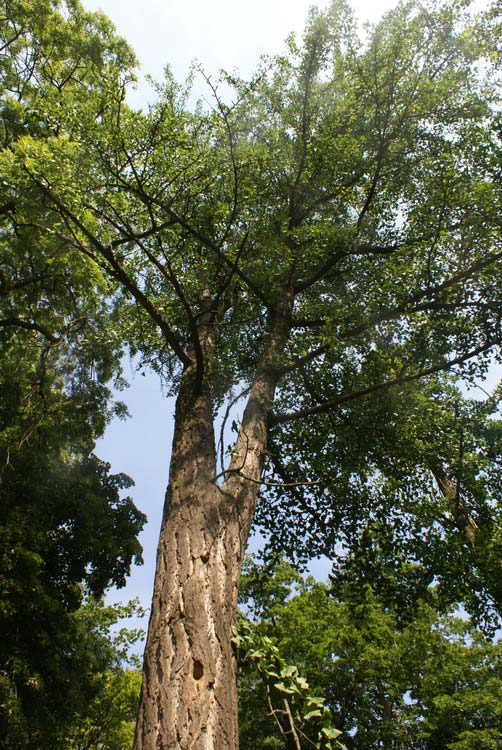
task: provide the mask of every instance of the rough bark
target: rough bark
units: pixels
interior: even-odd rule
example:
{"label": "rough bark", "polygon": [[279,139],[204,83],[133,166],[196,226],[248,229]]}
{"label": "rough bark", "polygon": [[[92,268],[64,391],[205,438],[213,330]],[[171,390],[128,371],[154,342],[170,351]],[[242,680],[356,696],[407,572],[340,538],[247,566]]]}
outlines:
{"label": "rough bark", "polygon": [[237,604],[238,587],[242,561],[257,499],[267,439],[267,423],[280,371],[278,366],[288,333],[292,295],[287,294],[272,317],[270,332],[244,414],[232,462],[220,485],[216,480],[216,455],[210,389],[204,384],[202,388],[194,365],[185,369],[177,401],[169,483],[158,549],[154,592],[144,660],[144,671],[135,741],[136,750],[238,750],[238,725],[236,668],[231,639]]}
{"label": "rough bark", "polygon": [[167,491],[163,523],[159,541],[154,592],[144,663],[144,675],[135,745],[138,750],[200,750],[219,747],[223,750],[237,747],[235,667],[230,638],[235,609],[242,551],[237,524],[228,501],[215,481],[215,451],[210,398],[206,392],[192,397],[190,379],[187,375],[178,397],[169,486]]}

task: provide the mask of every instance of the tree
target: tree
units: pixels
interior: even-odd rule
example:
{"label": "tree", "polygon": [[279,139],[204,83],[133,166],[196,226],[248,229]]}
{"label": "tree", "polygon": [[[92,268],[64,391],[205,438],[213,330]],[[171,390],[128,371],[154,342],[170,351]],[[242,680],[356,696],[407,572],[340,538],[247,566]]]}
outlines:
{"label": "tree", "polygon": [[[93,597],[88,597],[78,610],[63,618],[61,629],[66,631],[66,643],[58,634],[51,657],[54,667],[59,670],[60,694],[54,695],[54,685],[44,680],[40,674],[31,674],[30,679],[32,692],[40,691],[39,715],[23,702],[24,685],[19,693],[4,691],[7,674],[2,671],[2,725],[1,747],[10,750],[35,747],[53,750],[124,750],[132,745],[141,678],[140,659],[134,652],[139,641],[144,638],[144,630],[123,626],[123,620],[133,617],[144,617],[144,612],[135,599],[126,604],[104,605],[102,601]],[[10,714],[4,731],[5,714]]]}
{"label": "tree", "polygon": [[124,750],[131,747],[133,743],[141,681],[141,669],[119,669],[107,672],[102,678],[103,684],[101,692],[93,701],[88,715],[78,721],[67,746],[68,750]]}
{"label": "tree", "polygon": [[[386,608],[368,585],[357,603],[340,601],[329,586],[301,576],[290,566],[283,563],[263,566],[250,559],[246,560],[239,598],[248,616],[241,616],[233,643],[238,644],[239,679],[240,747],[246,750],[316,747],[318,732],[326,718],[333,734],[334,725],[342,729],[343,745],[364,750],[398,747],[402,750],[452,750],[476,747],[498,747],[500,736],[501,644],[493,642],[467,621],[451,615],[440,615],[435,604],[419,602],[413,621],[403,626],[399,621],[399,601]],[[92,648],[98,663],[106,653],[106,671],[93,673],[95,697],[86,711],[76,716],[63,745],[70,750],[88,749],[125,750],[132,742],[141,678],[137,665],[138,657],[129,652],[143,632],[124,628],[112,636],[109,626],[120,617],[127,617],[136,611],[134,601],[125,607],[105,607],[91,600],[78,613],[82,631],[93,635],[80,639],[86,649]],[[339,747],[337,739],[330,745],[322,734],[320,747]],[[290,740],[290,716],[293,721],[294,739]]]}
{"label": "tree", "polygon": [[[0,327],[1,360],[0,365],[0,572],[0,747],[12,750],[62,747],[66,727],[75,712],[82,712],[97,690],[93,671],[101,668],[101,656],[93,652],[96,643],[83,632],[76,614],[86,591],[99,595],[111,585],[122,586],[133,562],[140,563],[142,550],[138,537],[146,518],[122,492],[134,483],[126,474],[110,474],[110,466],[93,454],[94,440],[101,433],[113,410],[107,405],[109,390],[87,364],[90,344],[80,331],[77,340],[81,347],[62,353],[61,341],[48,343],[43,332],[18,326]],[[114,356],[113,349],[102,357],[103,371]],[[38,322],[45,315],[40,303]]]}
{"label": "tree", "polygon": [[[10,750],[28,747],[51,748],[64,746],[65,731],[75,712],[83,712],[97,691],[94,671],[105,668],[111,661],[82,624],[77,613],[87,591],[99,596],[111,585],[122,586],[133,562],[141,562],[141,546],[137,538],[146,518],[122,492],[134,483],[125,474],[110,474],[110,466],[93,455],[94,443],[113,414],[123,414],[124,405],[111,403],[108,381],[117,372],[122,343],[110,333],[109,283],[90,265],[72,257],[69,247],[58,239],[56,226],[47,215],[34,210],[29,227],[17,218],[13,184],[2,170],[2,197],[0,209],[0,456],[0,546],[2,603],[0,607],[0,745]],[[86,87],[104,86],[106,79],[101,38],[110,25],[103,17],[90,18],[75,8],[65,20],[50,2],[2,3],[2,58],[1,63],[2,159],[6,159],[25,137],[41,147],[62,124],[58,119],[61,91],[67,86],[74,97]],[[53,83],[52,115],[44,121],[36,107],[41,82],[50,78]],[[120,45],[114,46],[115,54],[120,55]]]}
{"label": "tree", "polygon": [[[402,3],[359,40],[349,8],[340,0],[324,12],[312,11],[301,45],[291,37],[288,56],[265,60],[252,81],[225,77],[237,96],[227,105],[210,77],[214,108],[188,109],[187,92],[168,74],[148,112],[133,112],[123,102],[132,59],[117,54],[117,42],[101,19],[98,38],[103,61],[87,79],[78,77],[82,59],[93,61],[93,47],[80,44],[96,20],[74,3],[65,7],[67,22],[83,29],[78,48],[79,65],[72,67],[73,49],[58,49],[57,65],[38,68],[29,97],[29,109],[44,126],[44,136],[23,133],[3,151],[1,166],[9,186],[5,204],[11,226],[55,238],[77,267],[94,268],[110,283],[107,305],[117,310],[111,326],[177,393],[172,459],[159,547],[135,748],[235,748],[237,744],[237,700],[231,632],[235,617],[240,568],[260,489],[272,491],[284,462],[294,463],[299,478],[282,482],[283,497],[301,495],[306,517],[349,502],[356,512],[381,467],[365,465],[365,456],[348,443],[341,465],[324,474],[324,443],[350,425],[353,415],[386,415],[397,447],[410,393],[437,407],[448,371],[471,380],[485,373],[500,341],[499,124],[495,92],[497,62],[491,47],[498,31],[496,12],[470,16],[463,3],[447,2],[438,7]],[[460,519],[462,468],[434,433],[433,444],[423,447],[421,467],[441,485],[439,494],[460,539],[469,539],[482,519],[469,507]],[[237,400],[239,392],[245,404],[227,464],[215,441],[214,416],[222,405]],[[388,475],[404,487],[418,475],[389,460]],[[22,77],[20,54],[12,55],[13,77]],[[27,21],[21,38],[30,50],[33,39]],[[481,479],[485,467],[472,465],[473,478]],[[440,464],[424,461],[435,454]]]}
{"label": "tree", "polygon": [[95,670],[101,668],[94,641],[83,643],[86,637],[75,615],[87,590],[99,596],[111,585],[122,586],[133,562],[141,563],[142,547],[137,539],[146,519],[123,492],[134,484],[126,474],[110,474],[110,466],[93,454],[94,439],[107,422],[106,389],[100,383],[72,373],[72,381],[65,389],[61,373],[68,369],[70,358],[62,362],[56,350],[25,337],[10,330],[0,337],[3,347],[0,365],[0,450],[3,459],[0,474],[0,587],[2,591],[0,615],[0,747],[12,750],[35,746],[41,749],[61,747],[66,725],[76,712],[82,711],[95,694]]}
{"label": "tree", "polygon": [[125,750],[132,746],[141,680],[140,658],[134,651],[146,633],[140,628],[121,627],[119,631],[113,632],[112,628],[121,620],[133,617],[141,618],[146,614],[135,599],[124,605],[104,606],[102,602],[91,599],[84,604],[78,615],[94,636],[98,646],[96,651],[106,652],[107,657],[105,662],[95,666],[93,676],[95,692],[92,702],[74,718],[66,733],[64,746],[65,750]]}
{"label": "tree", "polygon": [[[340,601],[329,587],[312,579],[302,579],[283,563],[266,569],[249,560],[245,569],[241,597],[254,621],[254,641],[257,646],[265,637],[272,638],[284,661],[296,665],[313,690],[323,696],[348,748],[367,750],[398,748],[402,750],[455,750],[462,748],[497,748],[500,743],[501,642],[494,643],[470,622],[450,614],[440,615],[434,603],[420,602],[412,620],[404,625],[399,622],[399,601],[385,607],[368,584],[360,593],[359,601]],[[270,718],[266,694],[267,685],[254,667],[256,660],[247,660],[240,676],[241,746],[245,748],[287,747]],[[312,746],[302,741],[299,748]]]}
{"label": "tree", "polygon": [[[36,747],[41,749],[61,747],[67,725],[75,712],[82,712],[96,692],[94,672],[107,666],[106,654],[97,654],[94,641],[82,627],[77,614],[86,590],[98,595],[111,585],[122,586],[133,562],[141,562],[141,546],[137,538],[146,518],[137,509],[130,497],[122,497],[122,490],[132,485],[128,476],[110,474],[110,467],[90,452],[89,439],[82,427],[89,429],[89,425],[75,417],[71,422],[51,424],[50,417],[61,418],[63,412],[57,410],[55,415],[39,413],[37,428],[20,444],[13,439],[22,421],[18,412],[0,433],[0,446],[9,459],[0,472],[0,585],[2,592],[0,613],[0,747],[11,750]],[[12,392],[0,398],[3,415],[13,411]],[[26,403],[30,394],[18,384],[20,401]],[[55,401],[70,410],[59,392]]]}

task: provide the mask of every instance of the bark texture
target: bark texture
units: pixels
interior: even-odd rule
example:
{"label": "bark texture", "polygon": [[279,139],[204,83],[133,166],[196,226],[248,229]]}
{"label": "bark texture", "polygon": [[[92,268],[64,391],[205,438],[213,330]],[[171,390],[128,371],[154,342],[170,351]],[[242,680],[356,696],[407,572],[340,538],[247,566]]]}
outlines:
{"label": "bark texture", "polygon": [[244,414],[232,461],[220,485],[216,480],[216,456],[211,395],[194,364],[185,369],[177,402],[170,477],[158,550],[154,592],[144,659],[144,670],[134,750],[238,750],[238,724],[236,668],[231,639],[236,612],[238,588],[242,561],[255,509],[267,440],[267,423],[280,371],[278,366],[288,333],[292,295],[287,296],[271,317],[270,331]]}
{"label": "bark texture", "polygon": [[178,399],[169,486],[167,491],[163,523],[159,542],[154,592],[144,664],[144,674],[135,746],[139,750],[204,750],[218,747],[224,750],[237,747],[237,706],[235,667],[230,638],[236,604],[240,566],[243,552],[236,519],[229,502],[215,482],[215,451],[210,399],[204,394],[191,399],[189,386],[183,386]]}

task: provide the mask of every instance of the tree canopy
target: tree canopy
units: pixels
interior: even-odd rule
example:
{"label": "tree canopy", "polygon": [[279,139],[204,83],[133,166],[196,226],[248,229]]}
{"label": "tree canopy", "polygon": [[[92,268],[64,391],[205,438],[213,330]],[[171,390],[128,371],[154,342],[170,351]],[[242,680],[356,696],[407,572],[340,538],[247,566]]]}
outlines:
{"label": "tree canopy", "polygon": [[[68,245],[58,238],[55,223],[43,210],[40,218],[33,207],[29,222],[19,216],[14,198],[15,186],[4,166],[22,142],[36,143],[41,150],[69,114],[61,95],[65,88],[69,101],[104,83],[104,40],[112,29],[105,17],[86,15],[78,5],[68,5],[65,19],[50,2],[2,3],[0,79],[2,156],[0,214],[0,587],[3,595],[0,610],[0,746],[7,748],[63,746],[67,724],[88,705],[97,691],[96,672],[107,667],[110,656],[83,623],[80,607],[86,594],[100,595],[112,585],[122,586],[133,562],[141,562],[141,546],[137,538],[146,518],[122,492],[134,483],[126,474],[110,474],[110,466],[94,455],[94,443],[113,414],[124,414],[124,405],[111,402],[110,377],[116,376],[118,386],[121,343],[107,332],[110,309],[107,283],[90,265],[72,256]],[[36,104],[43,97],[46,121]],[[116,56],[128,49],[117,41]]]}
{"label": "tree canopy", "polygon": [[[134,73],[134,55],[101,14],[89,14],[76,2],[4,2],[2,77],[3,147],[0,156],[2,277],[0,332],[6,343],[7,389],[26,358],[18,431],[23,445],[40,412],[47,415],[54,431],[66,407],[93,438],[105,424],[110,404],[106,381],[120,373],[120,354],[127,348],[158,373],[177,400],[170,479],[161,533],[136,745],[137,750],[152,750],[158,743],[189,750],[211,735],[223,750],[236,744],[234,675],[231,638],[240,566],[253,517],[266,528],[272,547],[296,559],[323,552],[337,557],[333,584],[349,594],[366,579],[383,602],[400,600],[398,619],[403,627],[416,616],[419,601],[436,596],[444,609],[461,602],[487,629],[495,627],[501,587],[492,570],[500,557],[500,423],[496,419],[499,391],[480,404],[464,396],[458,382],[476,383],[500,357],[501,323],[499,20],[496,5],[475,13],[465,1],[402,3],[361,34],[345,0],[310,12],[302,39],[290,38],[286,55],[263,59],[251,81],[225,74],[218,80],[198,69],[211,95],[211,105],[189,105],[190,84],[176,84],[168,69],[147,112],[127,107],[125,95]],[[223,429],[216,447],[214,417],[223,408],[225,423],[238,402],[245,405],[229,445]],[[74,451],[76,474],[91,466],[110,487],[102,467],[87,456]]]}

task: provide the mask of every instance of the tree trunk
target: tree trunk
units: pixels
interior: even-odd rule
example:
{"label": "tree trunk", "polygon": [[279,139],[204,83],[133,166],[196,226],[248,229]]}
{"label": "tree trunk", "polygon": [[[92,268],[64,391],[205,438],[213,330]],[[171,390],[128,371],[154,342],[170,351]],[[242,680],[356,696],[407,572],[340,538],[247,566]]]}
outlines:
{"label": "tree trunk", "polygon": [[286,295],[283,306],[272,317],[271,328],[243,417],[232,461],[221,485],[216,482],[216,456],[211,396],[205,385],[200,388],[194,366],[185,369],[176,406],[175,427],[169,480],[158,550],[154,592],[144,659],[144,669],[134,750],[238,750],[238,719],[236,667],[231,638],[236,614],[238,588],[242,562],[256,504],[267,440],[267,421],[279,375],[278,364],[288,332],[292,295]]}
{"label": "tree trunk", "polygon": [[236,672],[231,640],[231,631],[236,611],[239,576],[245,543],[231,499],[215,482],[216,466],[213,424],[210,399],[206,393],[192,398],[188,376],[178,396],[170,476],[159,543],[154,591],[144,663],[144,674],[135,742],[135,750],[236,750],[238,742]]}

